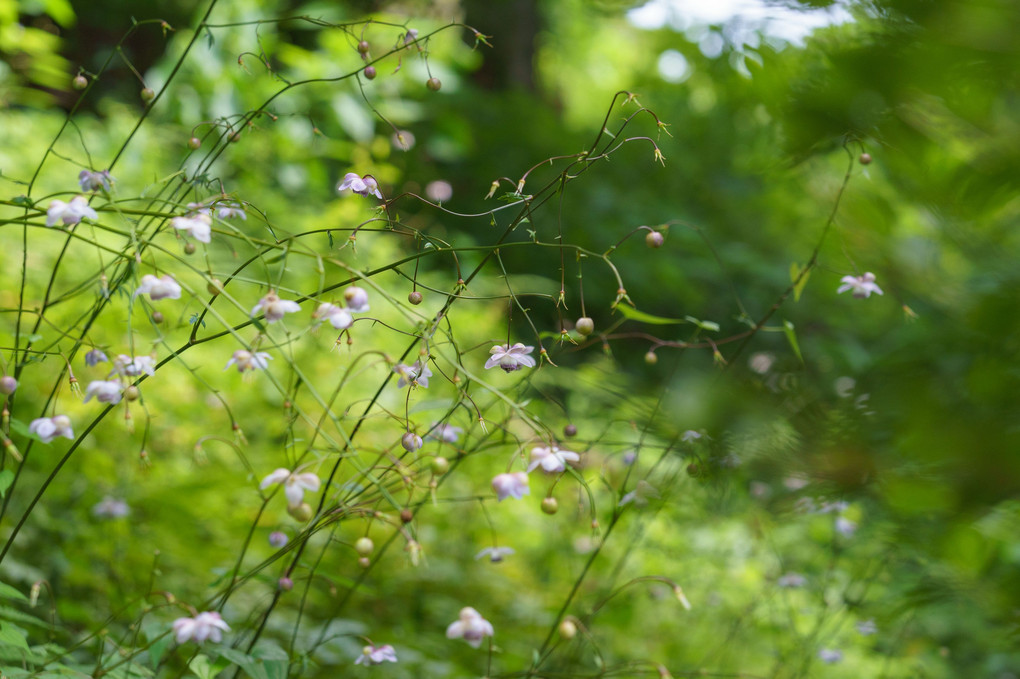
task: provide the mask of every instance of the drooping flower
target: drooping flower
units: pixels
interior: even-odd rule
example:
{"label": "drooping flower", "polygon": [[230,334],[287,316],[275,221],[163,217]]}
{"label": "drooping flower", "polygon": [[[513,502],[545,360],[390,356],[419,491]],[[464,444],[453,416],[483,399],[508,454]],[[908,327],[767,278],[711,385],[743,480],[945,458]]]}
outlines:
{"label": "drooping flower", "polygon": [[92,220],[96,220],[98,216],[95,210],[90,207],[85,197],[76,195],[71,201],[66,203],[60,200],[52,200],[47,210],[46,226],[52,226],[59,222],[68,225],[76,224],[86,217]]}
{"label": "drooping flower", "polygon": [[875,275],[869,271],[860,276],[844,276],[841,280],[842,285],[837,290],[837,295],[852,289],[852,296],[856,298],[868,298],[873,293],[880,295],[884,294],[880,287],[875,282]]}
{"label": "drooping flower", "polygon": [[492,479],[492,486],[500,502],[508,497],[512,497],[515,499],[522,499],[523,495],[530,494],[529,480],[527,474],[523,472],[502,473]]}
{"label": "drooping flower", "polygon": [[123,387],[119,381],[109,381],[97,380],[89,383],[85,393],[84,402],[87,402],[94,397],[100,402],[114,404],[119,403],[122,397],[122,393]]}
{"label": "drooping flower", "polygon": [[250,316],[254,317],[261,311],[264,315],[267,322],[272,323],[281,320],[286,313],[293,313],[300,310],[300,306],[295,302],[291,300],[284,300],[279,297],[275,291],[271,291],[266,294],[250,312]]}
{"label": "drooping flower", "polygon": [[345,329],[351,326],[353,322],[353,318],[347,310],[333,304],[327,303],[322,303],[313,314],[313,318],[319,320],[326,320],[335,328],[341,330]]}
{"label": "drooping flower", "polygon": [[517,343],[510,347],[506,345],[495,345],[490,350],[490,357],[486,362],[484,368],[489,369],[498,366],[508,373],[518,370],[523,366],[532,367],[536,366],[535,359],[527,355],[533,351],[534,346],[526,346],[521,343]]}
{"label": "drooping flower", "polygon": [[362,653],[356,660],[354,664],[363,664],[368,666],[381,664],[386,661],[397,662],[397,658],[393,646],[387,645],[378,646],[368,645],[363,648]]}
{"label": "drooping flower", "polygon": [[434,440],[438,440],[450,443],[456,443],[459,439],[460,434],[463,432],[463,428],[454,426],[447,423],[440,423],[434,425],[430,432],[427,434],[427,438]]}
{"label": "drooping flower", "polygon": [[136,377],[144,373],[153,377],[155,369],[154,360],[151,356],[138,356],[133,358],[127,355],[121,354],[114,359],[114,369],[109,375],[121,375],[127,377]]}
{"label": "drooping flower", "polygon": [[398,381],[398,388],[402,388],[409,384],[426,388],[429,386],[428,381],[432,374],[427,364],[423,364],[421,360],[417,360],[411,367],[401,363],[394,367],[394,370],[400,377]]}
{"label": "drooping flower", "polygon": [[108,362],[108,357],[102,350],[94,348],[86,353],[85,358],[85,362],[87,366],[92,367],[101,362]]}
{"label": "drooping flower", "polygon": [[175,299],[180,299],[182,290],[181,287],[170,274],[165,274],[159,277],[151,274],[147,274],[142,277],[142,281],[135,294],[148,294],[153,301],[155,301],[166,298]]}
{"label": "drooping flower", "polygon": [[64,415],[59,415],[47,418],[38,418],[33,420],[29,426],[29,431],[37,436],[44,443],[48,443],[58,437],[64,437],[72,440],[75,438],[70,419]]}
{"label": "drooping flower", "polygon": [[269,545],[275,548],[281,548],[285,546],[289,540],[287,534],[281,531],[272,531],[268,537]]}
{"label": "drooping flower", "polygon": [[374,195],[381,200],[382,196],[378,188],[378,184],[374,177],[370,175],[361,176],[355,173],[347,173],[342,182],[337,186],[337,191],[351,190],[358,195],[365,196]]}
{"label": "drooping flower", "polygon": [[858,622],[855,626],[856,631],[863,636],[868,636],[876,633],[878,630],[877,626],[873,619],[868,619]]}
{"label": "drooping flower", "polygon": [[211,219],[208,214],[200,213],[192,215],[175,217],[171,219],[171,226],[176,229],[183,231],[198,241],[204,243],[211,243]]}
{"label": "drooping flower", "polygon": [[273,358],[268,352],[251,352],[241,349],[234,352],[232,357],[225,366],[224,370],[228,369],[232,366],[236,365],[238,372],[242,373],[257,370],[265,370],[268,366],[267,361]]}
{"label": "drooping flower", "polygon": [[418,34],[418,30],[413,28],[409,28],[404,36],[404,45],[407,45],[417,40]]}
{"label": "drooping flower", "polygon": [[488,555],[491,563],[499,563],[507,556],[515,553],[515,549],[508,547],[491,547],[481,550],[474,558],[478,560]]}
{"label": "drooping flower", "polygon": [[193,641],[197,643],[202,643],[208,639],[215,643],[219,643],[222,639],[222,631],[230,632],[230,628],[217,612],[201,612],[193,618],[178,618],[173,623],[173,630],[177,643],[182,644],[188,641]]}
{"label": "drooping flower", "polygon": [[274,484],[283,484],[285,494],[289,507],[299,507],[303,500],[304,490],[315,492],[319,489],[321,482],[317,475],[309,472],[303,473],[296,473],[284,468],[278,468],[262,480],[260,487],[261,491]]}
{"label": "drooping flower", "polygon": [[493,625],[486,620],[474,608],[466,607],[461,609],[458,620],[450,624],[445,632],[448,639],[462,638],[474,648],[478,648],[486,636],[490,637],[494,635]]}
{"label": "drooping flower", "polygon": [[102,190],[109,191],[112,184],[115,180],[110,174],[108,170],[96,172],[86,170],[82,170],[79,175],[79,183],[82,191],[92,192]]}
{"label": "drooping flower", "polygon": [[345,290],[344,295],[348,311],[352,313],[362,313],[370,310],[367,290],[357,286],[350,286]]}
{"label": "drooping flower", "polygon": [[824,663],[831,664],[840,662],[843,658],[843,654],[841,651],[834,649],[819,649],[818,656]]}
{"label": "drooping flower", "polygon": [[580,456],[574,452],[559,449],[556,445],[548,447],[536,447],[532,449],[531,457],[531,461],[527,469],[529,473],[539,466],[548,473],[556,473],[565,471],[568,462],[576,462],[580,460]]}
{"label": "drooping flower", "polygon": [[784,588],[798,588],[802,587],[806,584],[807,580],[802,574],[794,572],[790,572],[785,574],[777,579],[777,586]]}
{"label": "drooping flower", "polygon": [[101,501],[94,505],[91,509],[92,514],[98,518],[121,518],[126,516],[130,513],[130,509],[125,501],[106,495]]}
{"label": "drooping flower", "polygon": [[237,203],[223,202],[217,204],[217,217],[222,220],[233,218],[239,218],[246,221],[246,213],[242,206]]}

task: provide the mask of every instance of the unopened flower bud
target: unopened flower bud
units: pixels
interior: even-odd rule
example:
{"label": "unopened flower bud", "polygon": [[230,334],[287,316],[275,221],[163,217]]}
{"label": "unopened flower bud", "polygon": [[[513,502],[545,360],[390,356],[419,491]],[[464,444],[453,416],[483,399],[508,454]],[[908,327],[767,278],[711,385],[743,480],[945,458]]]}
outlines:
{"label": "unopened flower bud", "polygon": [[88,85],[88,80],[84,75],[78,74],[73,78],[72,83],[72,87],[77,90],[84,90]]}
{"label": "unopened flower bud", "polygon": [[575,623],[568,619],[564,619],[560,624],[558,628],[560,636],[566,640],[572,640],[576,635],[578,630]]}
{"label": "unopened flower bud", "polygon": [[859,157],[859,162],[863,165],[869,165],[872,161],[872,157],[867,153],[862,153]]}
{"label": "unopened flower bud", "polygon": [[558,503],[555,497],[545,497],[541,503],[541,510],[548,515],[556,514],[558,510]]}
{"label": "unopened flower bud", "polygon": [[575,328],[581,335],[586,336],[590,335],[594,330],[594,321],[589,317],[585,317],[578,318],[575,324]]}
{"label": "unopened flower bud", "polygon": [[130,385],[124,390],[123,394],[124,398],[128,401],[137,401],[140,397],[140,391],[136,385]]}
{"label": "unopened flower bud", "polygon": [[432,77],[427,80],[426,84],[428,89],[435,92],[440,90],[442,85],[440,79],[435,77]]}
{"label": "unopened flower bud", "polygon": [[364,55],[369,53],[370,49],[370,45],[367,41],[363,40],[357,44],[357,50],[360,54]]}
{"label": "unopened flower bud", "polygon": [[6,375],[0,379],[0,394],[9,395],[15,392],[18,386],[17,380],[13,376]]}
{"label": "unopened flower bud", "polygon": [[207,284],[207,291],[212,295],[216,295],[220,294],[223,290],[223,284],[216,278],[210,278]]}
{"label": "unopened flower bud", "polygon": [[400,511],[400,518],[403,523],[410,523],[413,519],[413,513],[410,509],[406,508]]}
{"label": "unopened flower bud", "polygon": [[287,511],[291,517],[298,521],[305,522],[312,518],[313,514],[313,510],[308,503],[302,502],[301,504],[294,506],[288,506]]}
{"label": "unopened flower bud", "polygon": [[573,424],[569,424],[564,427],[564,435],[567,437],[575,437],[578,431],[577,427]]}
{"label": "unopened flower bud", "polygon": [[355,549],[360,556],[369,556],[374,550],[374,543],[369,537],[360,537],[355,544]]}
{"label": "unopened flower bud", "polygon": [[423,298],[422,294],[417,291],[412,291],[408,296],[408,300],[411,304],[416,305],[420,304],[422,302]]}
{"label": "unopened flower bud", "polygon": [[370,80],[374,80],[377,76],[377,69],[373,66],[369,65],[364,68],[363,73],[366,79]]}
{"label": "unopened flower bud", "polygon": [[184,252],[186,255],[190,255],[194,254],[197,248],[195,244],[189,241],[184,246]]}
{"label": "unopened flower bud", "polygon": [[701,473],[699,465],[695,463],[690,463],[686,469],[688,475],[694,478],[699,477]]}
{"label": "unopened flower bud", "polygon": [[288,591],[292,590],[294,584],[292,580],[288,577],[284,576],[284,577],[279,578],[278,583],[279,588],[284,591]]}
{"label": "unopened flower bud", "polygon": [[412,432],[406,432],[401,439],[401,444],[404,449],[409,452],[414,452],[422,448],[423,444],[422,438]]}
{"label": "unopened flower bud", "polygon": [[431,462],[431,466],[433,473],[440,475],[445,474],[449,469],[449,461],[444,457],[434,457]]}
{"label": "unopened flower bud", "polygon": [[157,324],[161,324],[164,320],[164,315],[159,311],[154,311],[151,316],[153,323]]}
{"label": "unopened flower bud", "polygon": [[140,97],[144,102],[148,102],[152,101],[155,97],[155,92],[150,88],[143,88],[140,93]]}
{"label": "unopened flower bud", "polygon": [[649,351],[645,354],[644,359],[645,363],[649,365],[653,365],[657,363],[658,359],[657,354],[653,351]]}
{"label": "unopened flower bud", "polygon": [[195,150],[199,149],[201,145],[201,140],[197,137],[194,136],[189,139],[187,144],[190,149]]}
{"label": "unopened flower bud", "polygon": [[371,560],[367,557],[361,557],[358,559],[358,563],[361,568],[365,569],[369,568],[371,564]]}
{"label": "unopened flower bud", "polygon": [[647,233],[645,238],[647,246],[653,249],[659,249],[664,243],[664,237],[662,233],[657,231],[651,231]]}
{"label": "unopened flower bud", "polygon": [[231,142],[236,143],[240,141],[241,139],[241,133],[242,132],[238,131],[230,135],[228,139]]}

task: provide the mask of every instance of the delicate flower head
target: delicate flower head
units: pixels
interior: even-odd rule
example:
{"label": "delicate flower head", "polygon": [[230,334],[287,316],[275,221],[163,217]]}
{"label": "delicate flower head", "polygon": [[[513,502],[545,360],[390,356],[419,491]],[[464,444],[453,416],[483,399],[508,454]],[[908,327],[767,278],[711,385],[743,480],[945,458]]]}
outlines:
{"label": "delicate flower head", "polygon": [[123,387],[119,381],[108,381],[98,380],[90,382],[86,390],[84,401],[87,402],[94,397],[100,402],[114,404],[119,403],[122,397],[122,393]]}
{"label": "delicate flower head", "polygon": [[449,443],[456,443],[459,439],[460,434],[463,432],[463,428],[454,426],[447,423],[439,423],[433,425],[433,427],[427,435],[428,439],[443,441]]}
{"label": "delicate flower head", "polygon": [[155,368],[154,359],[150,356],[138,356],[133,358],[127,355],[121,354],[114,359],[114,368],[110,375],[119,375],[127,377],[137,377],[144,373],[150,376],[154,375]]}
{"label": "delicate flower head", "polygon": [[841,651],[834,649],[819,649],[818,656],[824,663],[831,664],[840,662],[843,658],[843,654]]}
{"label": "delicate flower head", "polygon": [[321,482],[317,475],[313,473],[296,473],[284,468],[278,468],[262,480],[260,487],[261,491],[274,484],[283,484],[285,494],[289,507],[299,507],[303,500],[304,490],[315,492],[319,489]]}
{"label": "delicate flower head", "polygon": [[406,432],[401,439],[401,445],[407,452],[414,452],[422,448],[423,444],[422,437],[412,432]]}
{"label": "delicate flower head", "polygon": [[478,648],[486,636],[490,637],[494,635],[493,626],[486,620],[474,608],[466,607],[460,611],[458,620],[450,624],[445,632],[448,639],[462,638],[474,648]]}
{"label": "delicate flower head", "polygon": [[190,202],[186,205],[188,212],[187,217],[193,217],[200,214],[209,216],[211,213],[211,208],[203,202]]}
{"label": "delicate flower head", "polygon": [[527,355],[533,351],[534,346],[526,346],[521,343],[517,343],[510,347],[506,345],[495,345],[490,350],[490,357],[486,362],[484,368],[489,369],[498,366],[508,373],[518,370],[523,366],[532,367],[536,365],[535,359]]}
{"label": "delicate flower head", "polygon": [[190,640],[199,643],[209,640],[218,644],[222,639],[222,631],[230,631],[229,626],[223,620],[218,612],[201,612],[193,618],[178,618],[173,623],[173,630],[177,643],[182,644]]}
{"label": "delicate flower head", "polygon": [[453,187],[449,182],[442,180],[435,180],[426,185],[425,190],[426,196],[435,203],[443,203],[448,201],[452,198],[453,192]]}
{"label": "delicate flower head", "polygon": [[857,529],[857,523],[842,516],[837,516],[834,523],[834,527],[837,532],[844,537],[849,538],[853,536]]}
{"label": "delicate flower head", "polygon": [[370,310],[367,291],[360,287],[356,286],[350,286],[345,290],[344,295],[348,310],[352,313],[362,313]]}
{"label": "delicate flower head", "polygon": [[238,372],[242,373],[257,370],[265,370],[268,366],[267,361],[273,358],[268,352],[251,352],[241,349],[235,351],[232,357],[225,366],[224,370],[236,365]]}
{"label": "delicate flower head", "polygon": [[488,556],[491,563],[499,563],[507,556],[514,554],[515,550],[509,547],[491,547],[481,550],[475,557],[476,561]]}
{"label": "delicate flower head", "polygon": [[267,322],[272,323],[281,320],[286,313],[293,313],[300,310],[300,306],[295,302],[291,300],[283,300],[277,295],[275,291],[271,291],[266,294],[250,312],[250,316],[254,317],[261,311],[264,315]]}
{"label": "delicate flower head", "polygon": [[181,297],[182,288],[169,274],[165,274],[159,277],[151,274],[147,274],[142,277],[142,281],[135,294],[148,294],[153,301],[155,301],[166,298],[177,299]]}
{"label": "delicate flower head", "polygon": [[548,447],[536,447],[532,449],[531,460],[527,470],[529,473],[539,466],[548,473],[564,472],[569,462],[576,462],[580,460],[580,456],[574,452],[559,449],[556,445]]}
{"label": "delicate flower head", "polygon": [[52,226],[59,222],[68,225],[77,224],[85,217],[95,221],[98,217],[96,211],[89,206],[87,199],[82,196],[75,196],[71,201],[66,203],[60,200],[52,200],[47,210],[46,226]]}
{"label": "delicate flower head", "polygon": [[398,388],[402,388],[409,384],[426,388],[429,386],[428,381],[432,374],[427,364],[423,364],[422,360],[417,360],[413,365],[409,366],[402,364],[395,365],[394,370],[400,377],[398,381]]}
{"label": "delicate flower head", "polygon": [[363,664],[368,666],[381,664],[386,661],[397,662],[397,658],[393,646],[388,645],[378,646],[368,645],[364,647],[361,655],[356,659],[354,664]]}
{"label": "delicate flower head", "polygon": [[703,434],[697,431],[693,430],[686,430],[681,437],[681,441],[690,443],[702,438]]}
{"label": "delicate flower head", "polygon": [[876,624],[872,618],[858,622],[855,626],[856,631],[863,636],[868,636],[877,633],[878,629]]}
{"label": "delicate flower head", "polygon": [[353,318],[347,310],[329,303],[322,303],[313,314],[313,318],[319,320],[326,320],[335,328],[341,330],[345,329],[351,326],[353,322]]}
{"label": "delicate flower head", "polygon": [[82,191],[91,192],[102,190],[109,191],[112,184],[115,180],[110,174],[108,170],[96,172],[86,170],[82,170],[79,175],[79,183]]}
{"label": "delicate flower head", "polygon": [[272,531],[268,537],[269,545],[275,548],[281,548],[285,546],[289,540],[287,534],[281,531]]}
{"label": "delicate flower head", "polygon": [[837,294],[852,290],[852,296],[856,298],[868,298],[873,293],[880,295],[884,294],[880,287],[875,282],[875,275],[869,271],[860,276],[844,276],[841,280],[842,285],[837,290]]}
{"label": "delicate flower head", "polygon": [[418,30],[413,28],[409,28],[404,36],[404,44],[407,45],[413,42],[417,39],[418,35]]}
{"label": "delicate flower head", "polygon": [[94,505],[91,509],[92,514],[98,518],[121,518],[126,516],[130,513],[130,509],[125,501],[106,495],[101,501]]}
{"label": "delicate flower head", "polygon": [[49,443],[54,439],[61,436],[72,440],[75,438],[70,419],[64,415],[59,415],[47,418],[38,418],[32,421],[29,426],[29,431],[37,436],[44,443]]}
{"label": "delicate flower head", "polygon": [[85,362],[87,366],[92,367],[101,362],[108,362],[108,357],[102,350],[95,348],[86,353],[85,358]]}
{"label": "delicate flower head", "polygon": [[341,183],[337,186],[337,191],[351,190],[358,195],[365,196],[374,195],[381,200],[382,196],[378,188],[378,184],[374,177],[370,175],[361,176],[355,173],[347,173]]}
{"label": "delicate flower head", "polygon": [[512,497],[515,499],[522,499],[523,495],[530,494],[529,480],[527,474],[523,472],[502,473],[492,479],[492,486],[500,502],[508,497]]}
{"label": "delicate flower head", "polygon": [[785,574],[777,579],[777,586],[784,588],[799,588],[804,586],[808,582],[802,574],[794,572],[790,572]]}
{"label": "delicate flower head", "polygon": [[175,217],[171,219],[171,226],[176,229],[183,231],[198,241],[204,243],[211,243],[211,219],[208,214],[200,213],[192,215]]}
{"label": "delicate flower head", "polygon": [[222,202],[217,204],[217,217],[222,220],[234,218],[239,218],[246,221],[246,212],[239,203]]}

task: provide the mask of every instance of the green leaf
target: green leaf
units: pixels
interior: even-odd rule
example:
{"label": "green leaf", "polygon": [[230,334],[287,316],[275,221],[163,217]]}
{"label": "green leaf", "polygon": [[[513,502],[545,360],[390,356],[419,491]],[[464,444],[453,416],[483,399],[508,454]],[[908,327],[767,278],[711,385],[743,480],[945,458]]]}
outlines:
{"label": "green leaf", "polygon": [[[794,298],[795,302],[799,300],[803,290],[805,287],[810,276],[810,270],[803,269],[795,262],[790,264],[790,275],[791,283],[796,283],[793,289]],[[802,276],[801,275],[803,271],[803,275],[798,282],[798,277]]]}
{"label": "green leaf", "polygon": [[0,582],[0,597],[28,602],[28,598],[15,588],[9,585]]}
{"label": "green leaf", "polygon": [[0,498],[4,498],[14,479],[14,473],[9,469],[0,470]]}
{"label": "green leaf", "polygon": [[712,332],[717,332],[720,330],[720,326],[716,323],[711,321],[706,321],[700,320],[691,316],[685,316],[685,320],[704,330]]}
{"label": "green leaf", "polygon": [[199,654],[193,658],[189,664],[189,667],[194,674],[200,679],[213,679],[214,675],[213,669],[210,665],[208,657],[203,654]]}
{"label": "green leaf", "polygon": [[266,669],[261,661],[235,649],[229,648],[222,648],[221,655],[244,670],[252,679],[268,679],[268,675]]}
{"label": "green leaf", "polygon": [[34,203],[31,199],[26,196],[22,195],[11,199],[11,202],[17,205],[22,205],[26,207],[33,207]]}
{"label": "green leaf", "polygon": [[794,330],[794,324],[787,320],[784,320],[784,333],[794,352],[798,358],[802,363],[804,362]]}
{"label": "green leaf", "polygon": [[682,319],[677,319],[665,318],[646,313],[627,306],[618,306],[617,309],[623,316],[629,319],[645,323],[658,325],[679,324],[687,322]]}
{"label": "green leaf", "polygon": [[3,623],[0,627],[0,645],[6,645],[15,647],[29,652],[29,647],[26,640],[26,634],[23,629],[11,623]]}

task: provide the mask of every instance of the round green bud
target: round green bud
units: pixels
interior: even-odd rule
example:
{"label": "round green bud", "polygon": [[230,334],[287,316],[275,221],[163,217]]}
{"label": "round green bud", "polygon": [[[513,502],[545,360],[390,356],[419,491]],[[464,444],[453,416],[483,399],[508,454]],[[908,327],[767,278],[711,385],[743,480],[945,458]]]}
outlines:
{"label": "round green bud", "polygon": [[442,85],[440,79],[432,77],[427,80],[426,84],[429,90],[436,92],[440,90]]}
{"label": "round green bud", "polygon": [[556,514],[558,510],[558,503],[555,497],[545,497],[541,503],[541,510],[548,515]]}

